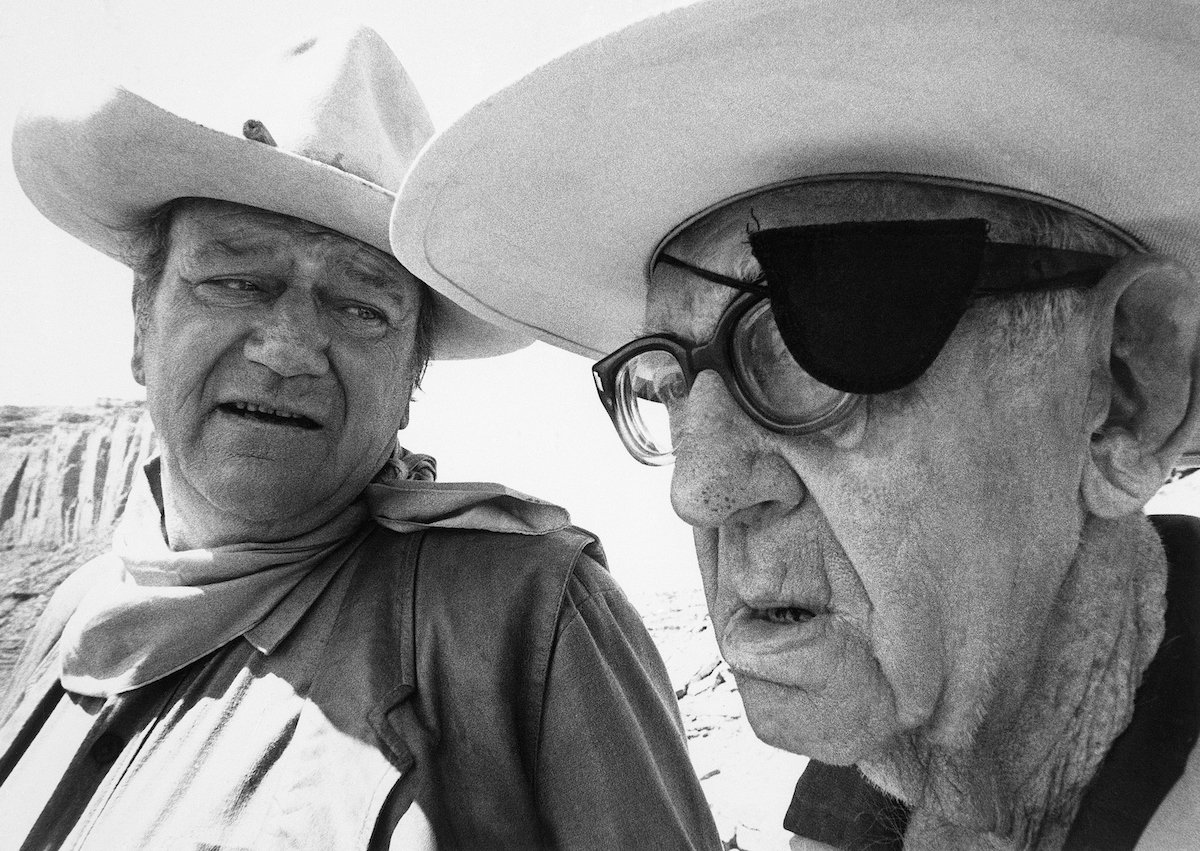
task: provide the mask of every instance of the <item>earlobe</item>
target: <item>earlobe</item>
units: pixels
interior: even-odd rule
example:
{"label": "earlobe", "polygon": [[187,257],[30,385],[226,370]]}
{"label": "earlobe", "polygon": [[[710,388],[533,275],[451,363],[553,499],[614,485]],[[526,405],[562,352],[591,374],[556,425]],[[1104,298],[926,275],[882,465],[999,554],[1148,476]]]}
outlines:
{"label": "earlobe", "polygon": [[1175,261],[1159,255],[1138,254],[1123,259],[1108,272],[1095,291],[1094,316],[1095,341],[1093,382],[1088,408],[1091,441],[1080,486],[1087,510],[1101,517],[1115,518],[1138,511],[1163,483],[1200,421],[1200,287],[1187,269]]}
{"label": "earlobe", "polygon": [[406,428],[410,421],[411,405],[413,401],[414,392],[411,388],[404,405],[404,408],[397,427],[398,431]]}
{"label": "earlobe", "polygon": [[1114,519],[1139,511],[1166,480],[1171,468],[1170,462],[1164,467],[1160,462],[1160,456],[1143,452],[1138,440],[1132,435],[1114,431],[1102,436],[1097,435],[1093,438],[1091,459],[1084,473],[1082,491],[1086,506],[1091,513],[1107,519]]}

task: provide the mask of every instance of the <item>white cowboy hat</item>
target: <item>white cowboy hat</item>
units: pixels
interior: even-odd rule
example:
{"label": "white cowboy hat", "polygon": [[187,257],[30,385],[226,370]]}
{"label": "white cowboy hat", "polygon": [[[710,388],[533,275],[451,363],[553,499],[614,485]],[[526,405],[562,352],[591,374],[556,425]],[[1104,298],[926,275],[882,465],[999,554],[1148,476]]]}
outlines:
{"label": "white cowboy hat", "polygon": [[981,183],[1055,199],[1091,212],[1200,272],[1200,4],[1184,0],[711,0],[648,19],[561,56],[481,103],[430,143],[405,180],[392,219],[392,250],[416,275],[472,311],[587,357],[599,357],[639,335],[650,262],[661,240],[685,221],[737,195],[796,178],[869,172],[899,172]]}
{"label": "white cowboy hat", "polygon": [[[170,69],[155,80],[162,93],[149,98],[123,87],[69,80],[29,105],[16,122],[13,139],[14,168],[25,193],[48,219],[75,237],[120,261],[126,260],[129,229],[151,211],[174,198],[195,196],[231,201],[311,221],[389,253],[388,220],[396,186],[433,129],[424,104],[395,55],[375,31],[362,27],[312,38],[233,76],[234,84],[213,86],[211,68]],[[530,340],[486,323],[439,296],[438,322],[433,335],[434,358],[476,357],[516,350]]]}

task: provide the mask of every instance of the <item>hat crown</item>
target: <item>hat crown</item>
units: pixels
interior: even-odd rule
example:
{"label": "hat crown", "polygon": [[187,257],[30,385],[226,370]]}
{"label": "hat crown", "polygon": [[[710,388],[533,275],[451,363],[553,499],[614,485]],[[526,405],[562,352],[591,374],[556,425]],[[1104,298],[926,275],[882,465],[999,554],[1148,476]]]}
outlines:
{"label": "hat crown", "polygon": [[425,106],[398,59],[376,32],[363,26],[344,38],[313,38],[286,52],[274,81],[278,97],[273,103],[262,102],[260,114],[243,116],[262,120],[281,148],[327,164],[394,191],[424,143],[432,136],[433,127]]}
{"label": "hat crown", "polygon": [[178,75],[166,75],[139,87],[141,95],[184,118],[240,138],[245,121],[252,119],[263,123],[279,149],[315,160],[394,191],[419,150],[434,132],[425,105],[395,54],[373,28],[347,27],[306,39],[280,52],[273,51],[241,68],[207,69],[208,80],[187,80]]}

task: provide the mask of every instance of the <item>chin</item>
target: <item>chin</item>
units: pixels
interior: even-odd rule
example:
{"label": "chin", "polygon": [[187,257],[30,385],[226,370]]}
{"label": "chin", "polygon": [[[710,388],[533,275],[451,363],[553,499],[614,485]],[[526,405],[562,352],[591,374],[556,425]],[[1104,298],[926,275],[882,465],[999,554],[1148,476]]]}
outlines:
{"label": "chin", "polygon": [[318,505],[332,505],[333,494],[323,494],[313,489],[311,480],[299,480],[293,475],[259,475],[241,476],[219,481],[209,482],[206,489],[209,500],[227,512],[234,513],[252,522],[276,522],[306,514]]}
{"label": "chin", "polygon": [[771,746],[813,758],[832,765],[849,765],[885,752],[901,733],[890,692],[878,693],[879,689],[867,689],[855,695],[851,689],[835,688],[836,694],[813,695],[802,689],[739,674],[735,674],[748,721],[756,736]]}

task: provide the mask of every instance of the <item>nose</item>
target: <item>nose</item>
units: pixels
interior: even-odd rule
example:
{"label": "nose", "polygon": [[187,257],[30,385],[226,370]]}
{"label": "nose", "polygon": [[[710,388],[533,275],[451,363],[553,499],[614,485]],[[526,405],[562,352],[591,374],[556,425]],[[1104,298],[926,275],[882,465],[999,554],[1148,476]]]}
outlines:
{"label": "nose", "polygon": [[686,522],[695,527],[716,527],[732,521],[747,523],[758,522],[770,514],[790,511],[803,501],[807,492],[798,475],[773,446],[775,441],[788,439],[770,434],[750,420],[730,394],[719,376],[714,371],[705,371],[696,378],[686,403],[680,410],[675,442],[675,460],[671,492],[674,510]]}
{"label": "nose", "polygon": [[304,375],[321,376],[329,370],[328,351],[331,336],[323,329],[322,319],[315,305],[302,298],[281,298],[276,300],[258,322],[243,346],[246,359],[267,367],[280,376],[289,377]]}

